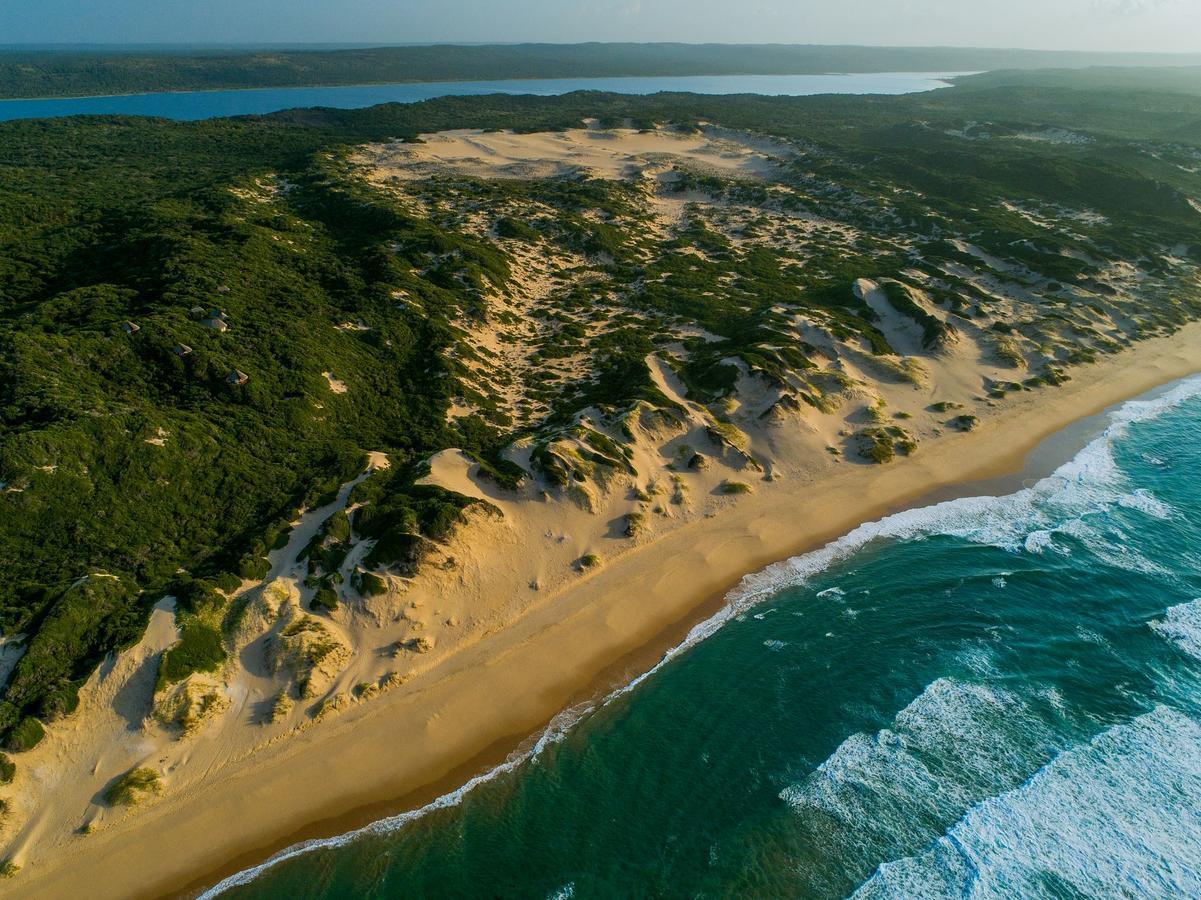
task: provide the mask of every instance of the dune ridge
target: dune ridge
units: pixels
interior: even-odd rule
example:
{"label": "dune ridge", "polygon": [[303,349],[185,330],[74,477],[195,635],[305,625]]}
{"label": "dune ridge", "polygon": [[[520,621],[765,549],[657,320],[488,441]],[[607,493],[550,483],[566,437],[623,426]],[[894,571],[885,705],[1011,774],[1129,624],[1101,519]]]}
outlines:
{"label": "dune ridge", "polygon": [[[7,887],[13,896],[150,896],[196,890],[305,836],[341,832],[387,812],[416,807],[495,765],[562,711],[632,681],[716,608],[740,578],[953,484],[1019,469],[1024,454],[1044,436],[1093,411],[1201,369],[1201,325],[1190,323],[1169,336],[1128,315],[1144,276],[1133,267],[1115,264],[1090,285],[1070,288],[1089,300],[1076,321],[1038,319],[1039,339],[957,315],[939,280],[969,287],[981,319],[1005,323],[1022,319],[1035,292],[1068,291],[956,238],[954,263],[936,273],[906,271],[906,281],[863,274],[844,287],[875,320],[855,333],[833,315],[782,304],[771,311],[779,343],[805,346],[800,362],[766,343],[716,361],[734,382],[726,396],[701,402],[687,360],[719,340],[700,326],[679,324],[641,358],[650,382],[644,398],[617,410],[598,400],[505,448],[504,461],[526,474],[512,484],[498,479],[492,462],[450,447],[429,457],[422,480],[471,500],[462,525],[445,541],[412,536],[405,558],[364,578],[373,542],[353,531],[357,488],[389,464],[381,452],[324,504],[302,511],[256,575],[229,592],[217,628],[232,651],[220,669],[168,686],[156,681],[160,656],[178,639],[173,603],[162,600],[141,643],[103,665],[81,690],[81,707],[22,758],[4,831],[7,858],[24,870]],[[360,148],[347,163],[363,183],[430,217],[447,213],[431,182],[585,179],[619,183],[638,206],[647,243],[665,240],[699,223],[699,241],[670,251],[702,260],[764,244],[802,252],[814,243],[849,249],[869,224],[854,203],[841,218],[775,210],[739,198],[738,187],[767,191],[809,151],[798,145],[706,125],[693,132],[585,124],[560,134],[457,131]],[[481,293],[484,315],[460,319],[464,384],[446,414],[455,423],[483,413],[530,426],[551,415],[541,376],[584,379],[597,360],[548,329],[535,312],[580,292],[591,300],[590,314],[560,319],[591,337],[622,315],[612,280],[585,253],[541,243],[521,228],[531,210],[502,199],[512,235],[494,233],[495,209],[456,209],[456,226],[505,248],[510,287]],[[162,786],[118,807],[103,800],[109,787],[142,768],[158,774]],[[311,580],[309,558],[332,546],[333,582]],[[325,371],[330,393],[356,392],[357,384]],[[1080,355],[1080,334],[1104,348]]]}

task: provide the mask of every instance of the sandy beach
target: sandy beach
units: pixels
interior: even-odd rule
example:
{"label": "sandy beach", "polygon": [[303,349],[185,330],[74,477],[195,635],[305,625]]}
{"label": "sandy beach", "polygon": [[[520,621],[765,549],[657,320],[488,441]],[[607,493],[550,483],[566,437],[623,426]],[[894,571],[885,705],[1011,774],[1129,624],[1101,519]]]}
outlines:
{"label": "sandy beach", "polygon": [[[1109,406],[1201,369],[1201,323],[1169,336],[1142,316],[1143,272],[1121,260],[1099,271],[1095,281],[1065,289],[961,240],[942,275],[971,289],[975,307],[955,315],[929,274],[907,269],[911,318],[889,300],[890,280],[866,272],[845,287],[868,309],[883,346],[849,332],[819,306],[776,304],[771,341],[805,349],[805,365],[764,373],[731,356],[733,390],[703,404],[682,380],[688,354],[719,338],[696,324],[676,323],[644,354],[647,397],[616,407],[594,400],[555,431],[538,430],[551,412],[543,378],[586,383],[597,366],[588,341],[563,342],[546,311],[554,308],[578,334],[596,338],[635,313],[604,298],[614,289],[603,264],[573,248],[522,238],[516,223],[559,214],[555,207],[501,193],[487,209],[446,203],[446,183],[590,177],[624,184],[649,245],[669,240],[691,221],[720,233],[734,254],[768,246],[792,253],[853,252],[870,224],[857,206],[836,215],[777,209],[688,187],[711,177],[773,191],[804,149],[758,135],[709,126],[696,130],[602,128],[591,119],[578,129],[552,133],[454,131],[425,135],[421,142],[363,145],[348,160],[354,178],[418,216],[454,218],[454,228],[504,252],[506,286],[480,294],[488,314],[460,317],[462,383],[444,413],[450,427],[489,408],[514,429],[503,458],[527,476],[503,487],[461,450],[446,446],[421,461],[418,480],[478,501],[436,540],[413,538],[413,559],[377,566],[369,559],[376,542],[353,525],[365,500],[354,488],[391,464],[385,448],[365,447],[364,471],[313,507],[294,510],[290,533],[266,553],[263,574],[223,589],[209,623],[222,641],[226,661],[173,682],[156,676],[183,620],[172,597],[156,597],[148,628],[137,645],[105,659],[81,688],[79,710],[47,723],[45,740],[20,756],[0,828],[0,857],[18,870],[5,886],[13,896],[190,896],[302,840],[343,834],[383,817],[419,808],[521,754],[578,709],[650,670],[696,626],[721,613],[741,578],[897,510],[964,494],[1005,493],[1049,471],[1056,448],[1026,457],[1044,438]],[[334,602],[319,602],[308,553],[341,532]],[[362,374],[324,370],[319,386],[329,400],[371,390]],[[1074,317],[1032,317],[1040,293],[1072,295]],[[234,192],[245,203],[267,203],[286,186],[270,177]],[[136,771],[151,784],[130,803],[113,802],[108,791]],[[395,304],[420,306],[421,298],[398,289]],[[346,320],[339,331],[370,331],[367,322]],[[1084,436],[1071,429],[1054,442],[1061,448]],[[889,233],[887,248],[906,250],[903,235]],[[496,216],[504,216],[517,236],[500,234]]]}
{"label": "sandy beach", "polygon": [[[739,498],[714,516],[696,516],[621,552],[596,570],[548,587],[506,627],[486,631],[412,675],[403,688],[355,705],[314,726],[252,748],[95,833],[50,845],[5,887],[8,897],[146,897],[193,894],[299,840],[339,834],[389,814],[420,806],[496,765],[567,707],[609,691],[649,668],[695,624],[713,614],[744,575],[829,541],[857,525],[904,507],[971,491],[974,482],[1022,472],[1027,454],[1046,437],[1109,406],[1201,369],[1201,324],[1191,324],[1170,338],[1153,339],[1092,365],[1075,368],[1069,385],[1013,395],[982,414],[977,429],[924,442],[919,453],[886,466],[844,465],[823,470],[819,480],[786,479]],[[502,568],[507,548],[496,546],[485,564]],[[50,804],[39,814],[49,820],[62,812]]]}

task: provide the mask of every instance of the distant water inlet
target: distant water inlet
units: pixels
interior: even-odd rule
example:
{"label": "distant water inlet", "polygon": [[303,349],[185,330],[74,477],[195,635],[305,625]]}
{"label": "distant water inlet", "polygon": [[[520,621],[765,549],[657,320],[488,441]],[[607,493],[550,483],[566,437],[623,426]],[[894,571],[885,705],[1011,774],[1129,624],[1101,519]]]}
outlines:
{"label": "distant water inlet", "polygon": [[863,527],[827,547],[748,577],[723,615],[693,634],[692,645],[644,680],[473,787],[425,810],[334,841],[320,842],[220,886],[228,897],[468,897],[781,896],[815,898],[1201,896],[1201,516],[1201,378],[1149,400],[1125,404],[1102,435],[1049,478],[1010,496],[963,499],[902,513]]}
{"label": "distant water inlet", "polygon": [[0,100],[0,121],[82,115],[135,115],[187,120],[243,115],[259,115],[300,107],[362,108],[385,103],[410,103],[446,96],[468,96],[494,94],[553,96],[579,91],[599,91],[634,95],[664,92],[686,92],[702,94],[755,94],[773,96],[798,96],[824,94],[899,94],[921,92],[949,86],[949,79],[960,73],[871,73],[857,74],[583,78],[394,84],[151,93],[131,95],[71,98]]}

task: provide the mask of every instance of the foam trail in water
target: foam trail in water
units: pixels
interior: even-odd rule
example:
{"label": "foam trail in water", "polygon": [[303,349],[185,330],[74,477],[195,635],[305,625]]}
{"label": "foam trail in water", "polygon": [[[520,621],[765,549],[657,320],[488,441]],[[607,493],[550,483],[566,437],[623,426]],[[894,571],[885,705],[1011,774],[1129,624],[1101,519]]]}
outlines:
{"label": "foam trail in water", "polygon": [[[806,582],[820,572],[876,540],[916,540],[935,535],[945,535],[1018,552],[1039,553],[1053,548],[1056,533],[1083,540],[1103,553],[1106,545],[1090,531],[1087,520],[1120,506],[1164,519],[1173,511],[1142,487],[1130,491],[1113,455],[1113,442],[1128,434],[1131,424],[1149,421],[1201,395],[1201,376],[1185,380],[1155,400],[1127,402],[1113,413],[1107,429],[1067,463],[1033,486],[1004,497],[967,497],[902,512],[860,526],[817,551],[780,562],[745,578],[730,596],[734,603],[744,604]],[[1132,552],[1120,555],[1108,554],[1106,561],[1123,568],[1159,570]]]}
{"label": "foam trail in water", "polygon": [[1177,605],[1166,610],[1163,619],[1151,622],[1150,626],[1154,631],[1174,644],[1184,652],[1197,660],[1201,660],[1201,598],[1188,603]]}
{"label": "foam trail in water", "polygon": [[978,800],[1016,785],[1054,753],[1051,731],[1028,700],[1002,688],[950,678],[938,678],[895,717],[891,727],[872,734],[854,734],[802,782],[784,789],[779,795],[800,816],[814,820],[833,820],[840,825],[842,849],[859,858],[853,867],[875,862],[883,855],[907,852],[913,833],[934,835]]}
{"label": "foam trail in water", "polygon": [[1034,896],[1163,897],[1201,896],[1201,727],[1190,718],[1164,705],[1104,732],[1089,743],[1064,752],[1018,788],[977,805],[924,853],[882,865],[853,896],[859,900],[886,898],[990,898]]}
{"label": "foam trail in water", "polygon": [[1039,522],[1050,528],[1062,523],[1039,508],[1049,500],[1082,513],[1100,512],[1133,496],[1114,487],[1122,479],[1111,451],[1111,442],[1126,433],[1130,424],[1151,420],[1201,394],[1201,376],[1183,381],[1156,400],[1127,402],[1112,415],[1110,427],[1071,461],[1033,487],[1010,496],[965,498],[900,513],[859,527],[821,549],[778,563],[747,577],[728,596],[726,605],[709,619],[695,626],[680,644],[669,650],[653,668],[596,702],[562,711],[528,750],[514,754],[502,764],[424,806],[376,822],[361,829],[326,839],[310,840],[285,849],[262,864],[229,877],[202,894],[200,900],[210,900],[231,887],[247,883],[282,862],[316,850],[343,846],[361,837],[389,833],[430,812],[456,805],[477,787],[510,772],[541,753],[545,747],[562,739],[568,729],[592,712],[634,689],[672,660],[703,641],[751,607],[785,588],[798,585],[876,539],[918,539],[935,534],[944,534],[1018,550],[1024,549],[1032,535],[1039,534]]}

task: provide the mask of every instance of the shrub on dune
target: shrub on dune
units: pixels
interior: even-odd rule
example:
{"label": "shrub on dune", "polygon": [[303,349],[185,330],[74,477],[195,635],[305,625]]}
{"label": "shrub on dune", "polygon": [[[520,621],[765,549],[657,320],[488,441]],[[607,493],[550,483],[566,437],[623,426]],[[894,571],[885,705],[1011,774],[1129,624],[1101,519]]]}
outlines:
{"label": "shrub on dune", "polygon": [[134,806],[150,795],[156,795],[162,792],[161,776],[151,768],[134,768],[119,778],[105,791],[104,800],[110,806]]}

